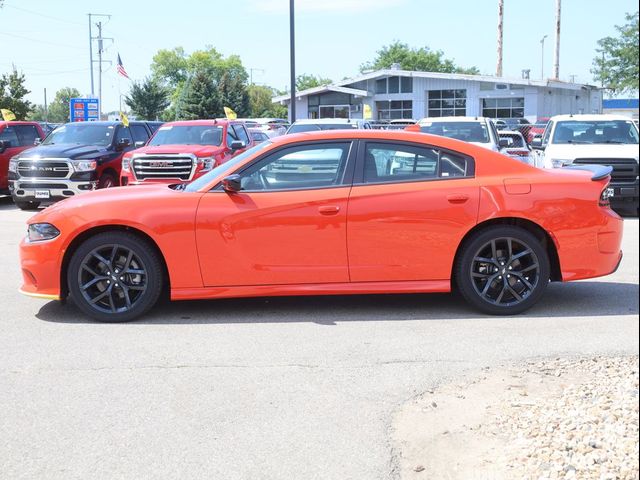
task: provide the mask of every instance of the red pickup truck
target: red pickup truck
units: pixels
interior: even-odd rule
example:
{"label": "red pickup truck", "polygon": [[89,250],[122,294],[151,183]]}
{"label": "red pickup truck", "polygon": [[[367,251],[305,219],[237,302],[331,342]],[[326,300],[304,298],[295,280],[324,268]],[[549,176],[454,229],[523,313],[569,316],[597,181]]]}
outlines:
{"label": "red pickup truck", "polygon": [[8,183],[8,168],[10,159],[14,156],[36,144],[36,140],[44,140],[45,134],[40,124],[36,122],[18,121],[0,121],[0,194],[9,194]]}
{"label": "red pickup truck", "polygon": [[120,185],[137,185],[151,183],[184,183],[194,180],[218,165],[227,161],[253,144],[251,139],[243,122],[223,119],[214,120],[198,120],[167,122],[157,130],[146,146],[127,153],[123,156]]}

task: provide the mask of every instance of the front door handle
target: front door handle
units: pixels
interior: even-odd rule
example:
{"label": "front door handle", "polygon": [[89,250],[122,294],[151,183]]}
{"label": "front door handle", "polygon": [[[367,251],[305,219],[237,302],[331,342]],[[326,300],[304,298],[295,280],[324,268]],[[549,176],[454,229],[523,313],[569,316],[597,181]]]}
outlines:
{"label": "front door handle", "polygon": [[334,215],[338,214],[340,210],[340,206],[322,206],[318,208],[318,212],[323,215]]}
{"label": "front door handle", "polygon": [[451,194],[446,197],[449,202],[455,204],[459,204],[467,202],[469,200],[469,196],[464,194]]}

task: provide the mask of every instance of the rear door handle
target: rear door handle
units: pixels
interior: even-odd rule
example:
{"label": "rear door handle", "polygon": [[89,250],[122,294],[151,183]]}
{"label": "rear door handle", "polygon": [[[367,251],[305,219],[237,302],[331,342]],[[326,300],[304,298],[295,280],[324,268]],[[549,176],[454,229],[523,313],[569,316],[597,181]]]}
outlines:
{"label": "rear door handle", "polygon": [[338,214],[340,210],[340,206],[322,206],[318,208],[318,212],[323,215],[333,215]]}
{"label": "rear door handle", "polygon": [[452,195],[447,195],[447,199],[450,203],[459,204],[467,202],[469,200],[469,196],[464,194],[450,194]]}

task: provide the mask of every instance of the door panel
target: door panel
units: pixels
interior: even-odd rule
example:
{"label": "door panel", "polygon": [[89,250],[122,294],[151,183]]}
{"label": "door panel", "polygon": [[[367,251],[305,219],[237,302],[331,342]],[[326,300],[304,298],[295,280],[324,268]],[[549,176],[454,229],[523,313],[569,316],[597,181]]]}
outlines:
{"label": "door panel", "polygon": [[230,194],[220,191],[212,192],[203,196],[198,209],[196,221],[197,243],[204,286],[263,285],[305,283],[349,282],[346,247],[346,216],[349,186],[326,189],[236,193]]}

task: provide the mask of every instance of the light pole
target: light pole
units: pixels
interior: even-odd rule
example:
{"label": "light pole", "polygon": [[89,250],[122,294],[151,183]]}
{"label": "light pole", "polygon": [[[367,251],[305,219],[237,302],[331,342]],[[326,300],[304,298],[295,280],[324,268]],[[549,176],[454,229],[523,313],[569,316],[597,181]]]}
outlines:
{"label": "light pole", "polygon": [[541,45],[541,80],[544,80],[544,42],[548,35],[544,35],[540,41]]}

